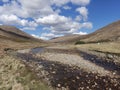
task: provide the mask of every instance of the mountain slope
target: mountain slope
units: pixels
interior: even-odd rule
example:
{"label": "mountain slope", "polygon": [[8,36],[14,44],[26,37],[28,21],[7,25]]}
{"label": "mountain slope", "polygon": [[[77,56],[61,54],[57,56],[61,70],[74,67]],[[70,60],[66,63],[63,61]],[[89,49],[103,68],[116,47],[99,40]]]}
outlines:
{"label": "mountain slope", "polygon": [[120,20],[118,21],[117,21],[106,26],[88,35],[83,39],[81,40],[87,42],[91,42],[104,41],[120,41]]}
{"label": "mountain slope", "polygon": [[99,42],[114,41],[120,41],[120,19],[119,21],[112,23],[94,32],[90,34],[86,35],[72,35],[59,37],[48,41],[50,41],[50,42],[65,43],[74,43],[80,40],[80,41],[89,42]]}
{"label": "mountain slope", "polygon": [[2,39],[6,39],[16,41],[32,41],[30,40],[37,41],[43,41],[38,39],[37,39],[26,33],[16,28],[17,27],[9,26],[1,25],[0,28],[0,38]]}
{"label": "mountain slope", "polygon": [[70,35],[59,37],[49,40],[49,42],[60,43],[74,43],[74,42],[79,40],[83,38],[84,36],[85,38],[85,35],[81,35],[73,34],[74,35]]}

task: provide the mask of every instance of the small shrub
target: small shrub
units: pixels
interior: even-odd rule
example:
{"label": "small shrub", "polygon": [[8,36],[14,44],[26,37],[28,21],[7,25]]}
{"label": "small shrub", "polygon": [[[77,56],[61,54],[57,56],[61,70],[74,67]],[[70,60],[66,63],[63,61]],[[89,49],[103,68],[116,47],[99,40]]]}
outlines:
{"label": "small shrub", "polygon": [[83,41],[77,41],[75,44],[75,45],[80,44],[87,44]]}
{"label": "small shrub", "polygon": [[14,49],[10,48],[4,48],[4,51],[10,51],[11,50],[12,51]]}

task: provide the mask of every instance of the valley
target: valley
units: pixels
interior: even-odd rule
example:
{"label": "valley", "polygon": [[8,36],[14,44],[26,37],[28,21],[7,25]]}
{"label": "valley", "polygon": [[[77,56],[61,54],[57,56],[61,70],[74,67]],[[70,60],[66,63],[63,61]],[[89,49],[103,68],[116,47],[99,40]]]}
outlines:
{"label": "valley", "polygon": [[[120,21],[111,24],[93,33],[86,35],[81,36],[77,35],[73,35],[60,37],[56,38],[46,41],[39,39],[37,39],[11,26],[0,26],[0,63],[1,67],[0,72],[0,78],[2,82],[0,82],[0,90],[16,90],[16,88],[21,88],[18,90],[99,90],[119,90],[120,88],[120,43],[119,39],[120,35],[119,31]],[[106,34],[109,32],[109,35]],[[109,28],[114,27],[111,29]],[[108,31],[111,30],[111,32]]]}

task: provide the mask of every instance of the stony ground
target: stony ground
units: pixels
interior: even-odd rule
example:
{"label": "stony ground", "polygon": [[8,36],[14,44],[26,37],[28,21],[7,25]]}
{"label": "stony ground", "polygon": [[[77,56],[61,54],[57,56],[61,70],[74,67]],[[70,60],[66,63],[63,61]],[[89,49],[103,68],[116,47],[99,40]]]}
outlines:
{"label": "stony ground", "polygon": [[36,78],[36,75],[32,74],[34,73],[30,71],[25,65],[26,64],[21,63],[21,61],[20,60],[15,58],[11,56],[5,56],[2,58],[0,58],[0,90],[46,90],[50,89],[51,90],[51,88],[46,85],[48,84],[45,84]]}
{"label": "stony ground", "polygon": [[51,48],[53,47],[47,47],[46,49],[26,50],[19,51],[18,57],[22,59],[26,64],[29,67],[35,72],[40,79],[42,79],[48,83],[48,85],[50,85],[56,89],[59,90],[101,90],[119,90],[120,88],[120,65],[110,61],[110,59],[102,58],[95,55],[92,55],[83,51],[70,50],[63,49],[63,47],[55,48],[57,47]]}

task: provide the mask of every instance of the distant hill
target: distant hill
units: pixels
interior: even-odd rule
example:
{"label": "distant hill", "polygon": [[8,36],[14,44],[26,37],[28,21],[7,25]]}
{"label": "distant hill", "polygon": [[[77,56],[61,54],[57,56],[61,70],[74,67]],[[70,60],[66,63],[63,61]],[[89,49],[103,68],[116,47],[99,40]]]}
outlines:
{"label": "distant hill", "polygon": [[38,41],[43,42],[43,40],[37,39],[26,33],[13,26],[0,25],[0,38],[4,40],[6,39],[9,40],[21,42],[28,41]]}
{"label": "distant hill", "polygon": [[49,41],[49,42],[60,43],[74,43],[74,42],[79,40],[83,38],[84,37],[86,36],[84,35],[72,34],[73,35],[68,35],[60,37],[54,38],[50,40]]}
{"label": "distant hill", "polygon": [[82,41],[89,42],[94,42],[101,41],[99,42],[106,41],[104,42],[109,41],[120,41],[120,21],[119,21],[112,23],[94,32],[88,35],[83,39],[82,40]]}
{"label": "distant hill", "polygon": [[50,40],[50,42],[65,43],[71,43],[79,41],[90,42],[101,42],[116,41],[120,41],[120,20],[118,21],[117,21],[106,26],[90,34],[86,35],[73,35],[65,36],[57,38]]}

